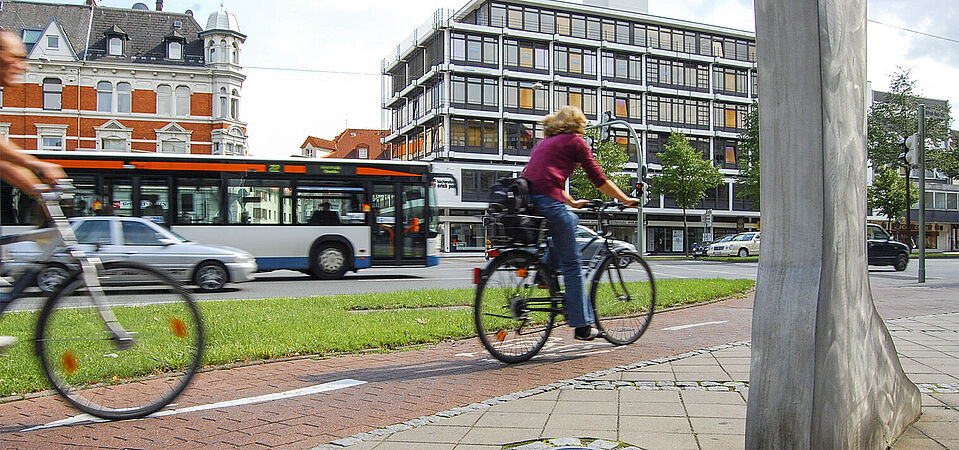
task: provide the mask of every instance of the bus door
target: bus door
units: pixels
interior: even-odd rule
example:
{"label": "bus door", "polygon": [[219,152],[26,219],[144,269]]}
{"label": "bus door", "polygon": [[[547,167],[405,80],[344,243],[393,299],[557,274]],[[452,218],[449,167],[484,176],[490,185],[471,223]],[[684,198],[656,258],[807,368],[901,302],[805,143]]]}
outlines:
{"label": "bus door", "polygon": [[160,178],[144,177],[140,179],[139,188],[139,211],[141,217],[159,224],[167,224],[170,208],[170,189],[166,178]]}
{"label": "bus door", "polygon": [[426,245],[428,230],[426,192],[426,186],[395,183],[374,183],[371,202],[373,219],[371,230],[371,239],[373,250],[373,262],[385,265],[422,264],[426,262]]}
{"label": "bus door", "polygon": [[133,216],[133,184],[131,178],[124,178],[104,177],[103,189],[102,193],[104,198],[101,204],[94,205],[96,210],[95,215],[118,216]]}

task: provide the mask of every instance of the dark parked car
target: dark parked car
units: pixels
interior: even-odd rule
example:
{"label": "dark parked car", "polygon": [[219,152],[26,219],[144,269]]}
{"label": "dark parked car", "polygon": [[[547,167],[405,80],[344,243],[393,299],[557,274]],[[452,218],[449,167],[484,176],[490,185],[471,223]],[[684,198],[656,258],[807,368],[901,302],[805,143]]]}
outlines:
{"label": "dark parked car", "polygon": [[[580,225],[576,231],[576,238],[577,242],[580,246],[582,257],[584,263],[590,261],[595,254],[601,249],[604,243],[604,239],[591,229]],[[612,248],[615,252],[621,249],[633,252],[637,252],[636,246],[626,241],[612,239]],[[624,259],[625,264],[628,264],[629,258]]]}
{"label": "dark parked car", "polygon": [[890,235],[882,228],[879,225],[867,224],[867,255],[868,265],[892,265],[896,271],[904,271],[908,265],[910,250],[906,244],[891,239]]}

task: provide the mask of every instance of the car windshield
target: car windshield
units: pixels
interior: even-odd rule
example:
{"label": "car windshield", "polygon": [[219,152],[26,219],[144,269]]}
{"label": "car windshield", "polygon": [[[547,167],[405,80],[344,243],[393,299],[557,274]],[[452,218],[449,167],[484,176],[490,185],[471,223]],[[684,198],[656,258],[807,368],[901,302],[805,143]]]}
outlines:
{"label": "car windshield", "polygon": [[718,243],[730,241],[736,235],[728,235],[716,241]]}

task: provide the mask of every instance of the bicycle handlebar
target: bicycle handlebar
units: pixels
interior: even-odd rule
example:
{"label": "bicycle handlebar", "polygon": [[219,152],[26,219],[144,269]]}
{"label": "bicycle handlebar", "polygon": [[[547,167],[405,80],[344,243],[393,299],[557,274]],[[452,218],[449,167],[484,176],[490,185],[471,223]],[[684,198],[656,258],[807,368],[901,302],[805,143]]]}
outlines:
{"label": "bicycle handlebar", "polygon": [[637,205],[627,205],[621,202],[617,201],[606,202],[602,200],[598,199],[591,199],[583,208],[595,211],[600,211],[612,208],[617,208],[621,210],[628,208],[633,208]]}

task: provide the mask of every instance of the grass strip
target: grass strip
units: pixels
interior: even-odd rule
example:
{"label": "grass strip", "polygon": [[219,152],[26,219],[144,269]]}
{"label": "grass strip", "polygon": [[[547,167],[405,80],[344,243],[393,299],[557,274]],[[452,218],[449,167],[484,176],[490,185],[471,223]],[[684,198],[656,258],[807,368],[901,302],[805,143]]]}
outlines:
{"label": "grass strip", "polygon": [[[419,344],[431,344],[446,340],[468,338],[476,335],[471,309],[475,293],[474,288],[463,288],[298,298],[279,298],[207,302],[199,303],[208,339],[203,364],[213,366],[234,363],[294,356],[375,350],[386,351]],[[0,359],[0,398],[39,391],[49,387],[41,371],[39,360],[33,353],[33,335],[38,312],[15,312],[0,318],[0,335],[17,336],[20,341],[11,348],[8,356]],[[755,282],[750,280],[699,279],[668,279],[657,281],[657,309],[702,302],[743,294],[754,287]],[[114,307],[115,314],[133,323],[156,320],[163,305]],[[98,376],[91,376],[91,381],[111,380],[117,374],[109,364],[104,364]],[[150,370],[125,367],[121,378],[147,374]]]}

